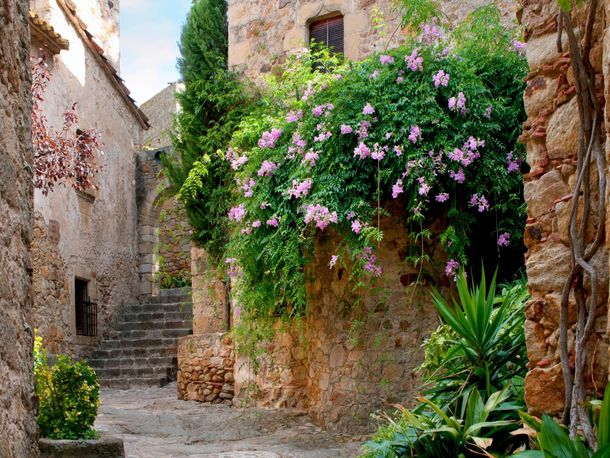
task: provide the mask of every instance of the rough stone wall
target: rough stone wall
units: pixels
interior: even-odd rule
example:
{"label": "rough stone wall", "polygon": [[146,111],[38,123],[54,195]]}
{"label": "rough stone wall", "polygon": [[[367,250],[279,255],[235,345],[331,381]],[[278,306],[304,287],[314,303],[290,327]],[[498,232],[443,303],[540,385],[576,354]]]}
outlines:
{"label": "rough stone wall", "polygon": [[190,256],[192,231],[187,221],[186,212],[176,197],[170,197],[161,204],[159,216],[159,223],[157,253],[157,278],[162,288],[178,287],[177,281],[185,281],[190,279],[190,267],[191,261]]}
{"label": "rough stone wall", "polygon": [[191,230],[183,207],[175,197],[169,196],[166,190],[167,184],[166,180],[161,173],[160,155],[165,154],[167,150],[163,149],[139,152],[137,159],[137,190],[136,194],[137,210],[139,269],[139,296],[157,295],[163,278],[179,275],[186,278],[190,277],[190,249]]}
{"label": "rough stone wall", "polygon": [[[527,147],[527,161],[532,169],[526,177],[524,196],[528,206],[528,218],[524,237],[527,248],[526,263],[529,287],[532,297],[527,305],[525,329],[530,370],[526,378],[525,388],[528,407],[534,413],[546,412],[557,414],[562,411],[564,403],[564,387],[558,347],[561,292],[571,265],[568,231],[571,206],[571,194],[575,183],[576,155],[578,145],[579,121],[568,52],[559,53],[557,49],[557,2],[553,0],[525,1],[522,18],[527,44],[527,56],[530,68],[524,100],[528,117],[522,138]],[[601,249],[592,262],[598,266],[600,273],[600,302],[597,306],[597,319],[594,332],[587,344],[595,358],[594,363],[588,362],[585,376],[589,389],[600,395],[608,380],[608,341],[607,318],[608,284],[608,246]],[[607,30],[602,30],[604,10],[610,7],[608,0],[601,2],[591,56],[594,67],[603,76],[597,88],[601,99],[608,81],[607,48],[610,42]],[[607,224],[594,215],[588,231],[591,240],[598,224]],[[571,326],[576,320],[576,303],[570,298],[569,319]],[[569,330],[569,337],[573,342],[573,331]],[[564,51],[567,46],[564,33]]]}
{"label": "rough stone wall", "polygon": [[[56,288],[54,293],[48,278],[35,280],[36,311],[33,324],[46,332],[41,332],[44,339],[54,341],[59,333],[71,349],[70,353],[86,353],[97,343],[97,339],[77,336],[75,326],[74,282],[75,276],[89,281],[89,297],[98,304],[98,337],[107,331],[109,321],[126,305],[136,301],[138,289],[137,223],[135,185],[135,154],[141,141],[142,127],[83,42],[56,2],[52,0],[47,17],[54,29],[70,42],[70,51],[63,51],[50,62],[51,78],[45,97],[43,108],[51,126],[60,127],[63,120],[62,114],[74,102],[78,103],[79,127],[83,129],[94,128],[100,131],[104,154],[101,160],[102,170],[95,179],[100,190],[82,193],[60,185],[46,197],[38,190],[34,196],[35,211],[42,217],[36,220],[41,236],[52,231],[56,244],[51,265],[47,266],[57,276],[61,271],[55,268],[63,263],[64,278],[52,278]],[[37,261],[46,262],[51,252],[47,239],[33,245],[33,256]],[[44,265],[38,264],[34,273],[45,275]],[[54,333],[53,329],[63,328],[67,320],[70,327]],[[60,322],[52,322],[54,316]]]}
{"label": "rough stone wall", "polygon": [[32,214],[32,186],[31,112],[29,58],[28,2],[24,0],[0,0],[0,96],[0,364],[0,457],[38,457],[34,416],[34,402],[32,365],[33,331],[31,321],[31,280],[29,270],[31,265],[28,249],[31,240]]}
{"label": "rough stone wall", "polygon": [[[273,66],[280,62],[284,53],[305,46],[309,37],[309,24],[318,17],[324,17],[330,14],[340,13],[344,16],[345,44],[345,55],[348,59],[359,60],[374,52],[378,52],[401,43],[402,35],[400,28],[401,15],[394,0],[229,0],[228,5],[229,37],[229,66],[256,80],[263,74],[270,72]],[[454,23],[464,18],[472,9],[487,4],[490,0],[447,0],[442,2],[443,11],[450,22]],[[507,21],[514,21],[515,2],[504,0],[495,0]],[[383,27],[377,29],[372,26],[374,16],[383,18]]]}
{"label": "rough stone wall", "polygon": [[307,395],[307,346],[304,322],[300,321],[288,325],[278,320],[274,327],[275,335],[271,342],[265,344],[266,353],[260,356],[258,362],[260,366],[256,372],[250,358],[238,352],[236,357],[235,372],[235,395],[242,403],[255,405],[265,408],[290,408],[304,410],[309,406]]}
{"label": "rough stone wall", "polygon": [[177,382],[178,398],[182,400],[192,400],[216,404],[221,403],[232,406],[234,394],[234,379],[233,370],[235,362],[233,343],[231,339],[227,334],[219,333],[207,333],[204,334],[181,337],[178,344],[178,363]]}
{"label": "rough stone wall", "polygon": [[173,117],[179,110],[179,105],[175,97],[175,93],[181,91],[183,87],[182,83],[176,82],[169,84],[167,87],[142,104],[141,108],[148,117],[151,127],[144,135],[143,144],[144,148],[156,149],[169,147],[171,143],[169,132],[172,125]]}
{"label": "rough stone wall", "polygon": [[[381,228],[384,232],[384,239],[374,252],[384,273],[379,280],[369,280],[356,297],[351,291],[348,271],[340,268],[328,269],[328,262],[336,247],[336,241],[329,237],[320,239],[311,270],[317,274],[308,286],[309,302],[307,329],[307,395],[309,402],[309,413],[317,424],[344,430],[367,429],[373,426],[370,413],[397,403],[408,406],[413,403],[422,381],[415,370],[423,361],[422,342],[439,323],[432,301],[429,287],[412,289],[411,284],[417,276],[404,261],[409,249],[404,211],[395,202],[388,209],[391,216],[381,220]],[[442,285],[442,273],[431,270],[422,279],[424,284]],[[430,255],[440,266],[445,255],[438,247]]]}

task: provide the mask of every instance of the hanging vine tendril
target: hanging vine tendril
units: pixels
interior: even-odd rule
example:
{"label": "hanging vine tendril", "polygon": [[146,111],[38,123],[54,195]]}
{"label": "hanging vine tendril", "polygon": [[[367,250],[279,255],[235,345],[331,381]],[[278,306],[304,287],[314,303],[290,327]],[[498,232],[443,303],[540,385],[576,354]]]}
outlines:
{"label": "hanging vine tendril", "polygon": [[[558,19],[557,51],[562,52],[562,33],[566,33],[580,121],[575,185],[571,196],[572,206],[569,222],[569,238],[571,247],[572,267],[562,291],[560,322],[560,354],[565,386],[565,405],[563,420],[569,426],[571,437],[581,430],[590,447],[596,448],[595,432],[587,411],[584,372],[589,355],[585,347],[594,327],[597,306],[600,295],[598,280],[601,276],[591,261],[605,241],[606,187],[606,159],[601,147],[600,137],[603,131],[603,111],[595,96],[595,83],[596,73],[589,59],[592,43],[593,28],[598,8],[598,0],[584,1],[587,14],[584,35],[576,36],[573,15],[577,14],[575,2],[564,3]],[[568,350],[568,308],[571,291],[573,292],[577,307],[577,315],[574,342],[574,361],[572,367]],[[597,205],[598,227],[593,241],[587,241],[587,227],[591,221],[596,199]],[[590,284],[590,292],[584,287],[587,277]]]}

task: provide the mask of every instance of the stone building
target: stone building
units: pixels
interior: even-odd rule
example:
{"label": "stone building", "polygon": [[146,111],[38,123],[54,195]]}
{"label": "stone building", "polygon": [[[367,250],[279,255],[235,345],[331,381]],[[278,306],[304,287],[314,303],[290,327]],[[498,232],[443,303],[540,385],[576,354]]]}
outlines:
{"label": "stone building", "polygon": [[[316,273],[308,286],[308,311],[301,321],[288,326],[278,321],[274,340],[269,342],[258,371],[254,372],[249,360],[233,350],[233,343],[224,333],[229,323],[239,317],[231,315],[225,288],[220,280],[212,280],[204,253],[197,249],[192,251],[194,335],[182,338],[179,348],[178,397],[209,402],[231,403],[252,401],[264,407],[293,407],[307,410],[317,424],[339,429],[369,428],[372,424],[371,413],[395,403],[411,404],[421,383],[416,369],[424,358],[419,345],[438,323],[428,288],[415,288],[412,284],[412,274],[403,262],[409,243],[403,223],[405,219],[404,210],[394,204],[387,207],[389,215],[381,224],[385,237],[376,254],[385,274],[380,284],[367,284],[355,298],[349,287],[346,272],[327,270],[326,263],[337,242],[332,236],[319,237],[311,271]],[[391,0],[292,0],[272,1],[229,0],[229,66],[250,78],[258,80],[280,62],[285,53],[307,45],[313,37],[344,53],[348,59],[361,59],[372,53],[400,44],[403,37],[400,12]],[[442,1],[445,15],[453,21],[463,18],[470,11],[488,1]],[[497,2],[507,22],[515,17],[512,2]],[[442,284],[442,275],[427,280],[434,284]],[[444,259],[444,252],[428,253],[436,259]]]}
{"label": "stone building", "polygon": [[138,213],[136,202],[136,153],[140,150],[143,133],[149,126],[146,116],[135,104],[118,74],[119,45],[118,2],[95,0],[78,1],[78,7],[69,0],[33,0],[31,4],[32,43],[31,56],[38,56],[39,50],[44,49],[51,75],[43,106],[50,126],[61,127],[63,112],[76,101],[80,128],[84,130],[92,128],[100,132],[104,155],[101,159],[101,170],[94,180],[98,189],[81,192],[60,184],[46,196],[37,189],[34,196],[34,235],[32,246],[34,297],[33,326],[37,327],[51,352],[81,354],[90,352],[109,328],[109,323],[126,305],[136,302],[139,290]]}
{"label": "stone building", "polygon": [[[562,290],[570,271],[572,263],[569,233],[569,222],[576,177],[576,159],[579,137],[579,117],[573,77],[565,32],[563,38],[562,52],[557,47],[558,5],[554,0],[525,1],[521,18],[527,45],[527,57],[530,69],[524,100],[528,117],[522,137],[527,149],[527,161],[532,170],[526,175],[525,198],[528,208],[528,218],[524,238],[527,249],[526,264],[529,287],[532,297],[527,305],[525,330],[530,369],[525,381],[526,402],[533,413],[548,412],[556,415],[563,411],[564,403],[564,384],[559,353],[559,322]],[[595,323],[592,334],[586,344],[593,361],[587,361],[585,379],[590,396],[601,395],[608,381],[609,368],[608,287],[608,245],[610,241],[606,235],[605,242],[591,262],[599,271],[599,303],[595,305]],[[603,109],[600,138],[607,157],[609,149],[609,102],[610,78],[608,60],[610,37],[607,21],[610,10],[610,1],[599,1],[592,37],[592,47],[588,57],[598,76],[594,93]],[[569,350],[573,359],[574,324],[576,320],[576,301],[571,294],[568,307],[569,333]],[[586,237],[589,244],[600,225],[605,225],[606,234],[609,228],[608,219],[600,221],[600,216],[595,210],[590,218]],[[593,189],[594,201],[600,191]],[[584,288],[590,290],[590,284],[585,283]]]}
{"label": "stone building", "polygon": [[28,52],[30,40],[28,24],[28,5],[26,0],[0,0],[0,107],[0,374],[0,457],[38,457],[36,425],[34,419],[33,367],[32,352],[33,348],[31,278],[31,261],[28,250],[32,235],[31,227],[33,223],[31,116],[30,79]]}

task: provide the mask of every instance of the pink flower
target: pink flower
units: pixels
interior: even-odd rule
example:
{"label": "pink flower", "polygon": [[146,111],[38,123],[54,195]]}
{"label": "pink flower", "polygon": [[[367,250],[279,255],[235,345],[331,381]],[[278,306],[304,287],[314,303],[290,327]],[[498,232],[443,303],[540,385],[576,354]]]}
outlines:
{"label": "pink flower", "polygon": [[409,141],[411,141],[414,145],[419,139],[420,141],[422,137],[421,133],[421,129],[416,125],[414,125],[410,127],[410,132],[408,137]]}
{"label": "pink flower", "polygon": [[425,44],[430,45],[435,43],[441,39],[443,35],[441,30],[437,27],[435,23],[428,24],[423,24],[422,27],[421,41]]}
{"label": "pink flower", "polygon": [[306,147],[306,141],[302,139],[299,132],[297,131],[295,131],[293,135],[293,144],[299,148],[300,149],[302,149]]}
{"label": "pink flower", "polygon": [[309,192],[312,186],[312,179],[307,179],[302,181],[293,180],[291,189],[287,191],[288,195],[297,199],[302,197],[308,195]]}
{"label": "pink flower", "polygon": [[460,184],[465,182],[465,177],[464,170],[460,167],[457,173],[451,170],[449,173],[450,177]]}
{"label": "pink flower", "polygon": [[448,86],[449,81],[450,77],[448,74],[446,74],[444,70],[439,70],[433,77],[434,86],[437,88],[440,86],[444,86],[444,87]]}
{"label": "pink flower", "polygon": [[491,119],[492,114],[493,110],[493,108],[492,106],[488,106],[486,109],[485,113],[485,117],[489,119]]}
{"label": "pink flower", "polygon": [[303,101],[306,101],[315,94],[313,89],[312,82],[308,82],[307,85],[307,89],[306,89],[302,98]]}
{"label": "pink flower", "polygon": [[371,79],[375,79],[379,76],[379,72],[378,70],[374,70],[371,74],[370,77]]}
{"label": "pink flower", "polygon": [[447,201],[449,198],[449,194],[447,193],[439,193],[435,198],[437,202],[442,202],[440,203]]}
{"label": "pink flower", "polygon": [[418,50],[416,49],[410,54],[412,55],[405,56],[405,62],[407,63],[407,67],[412,71],[423,71],[423,58],[419,56],[418,55]]}
{"label": "pink flower", "polygon": [[312,114],[316,117],[320,117],[324,112],[324,106],[322,105],[318,106],[317,106],[312,109]]}
{"label": "pink flower", "polygon": [[297,112],[291,111],[287,114],[286,119],[287,123],[293,123],[299,121],[302,117],[303,113],[302,110],[298,110]]}
{"label": "pink flower", "polygon": [[242,221],[246,214],[245,204],[241,204],[241,205],[234,207],[232,207],[229,211],[228,215],[229,219],[238,222]]}
{"label": "pink flower", "polygon": [[331,212],[328,208],[320,205],[319,203],[315,205],[310,205],[306,207],[306,212],[304,220],[306,224],[308,224],[313,221],[316,223],[316,227],[322,231],[331,223],[337,223],[337,219],[338,219],[336,211]]}
{"label": "pink flower", "polygon": [[252,179],[245,179],[242,185],[242,188],[244,192],[244,196],[247,197],[252,197],[253,195],[253,189],[256,183],[256,181]]}
{"label": "pink flower", "polygon": [[401,156],[403,151],[401,146],[396,145],[393,149],[397,157]]}
{"label": "pink flower", "polygon": [[509,173],[517,172],[520,171],[520,167],[521,161],[519,158],[514,158],[513,153],[509,152],[507,155],[508,166],[507,169]]}
{"label": "pink flower", "polygon": [[[226,258],[225,260],[225,264],[226,264],[228,268],[228,272],[230,277],[235,277],[237,273],[237,262],[238,262],[236,258]],[[238,310],[239,309],[236,309],[236,314]]]}
{"label": "pink flower", "polygon": [[472,194],[469,204],[472,207],[478,207],[478,211],[482,213],[483,212],[489,209],[489,204],[485,196],[482,193],[479,197],[479,194]]}
{"label": "pink flower", "polygon": [[353,211],[349,211],[346,216],[346,219],[349,221],[353,219],[356,215],[357,214]]}
{"label": "pink flower", "polygon": [[361,160],[366,158],[366,157],[370,156],[371,152],[369,148],[362,142],[360,142],[358,146],[354,149],[354,156],[358,156]]}
{"label": "pink flower", "polygon": [[329,131],[324,131],[314,138],[314,142],[321,142],[326,140],[332,137],[332,133]]}
{"label": "pink flower", "polygon": [[404,82],[404,77],[402,76],[400,76],[396,78],[396,83],[400,83],[399,84],[403,82]]}
{"label": "pink flower", "polygon": [[430,190],[431,189],[429,185],[426,182],[424,177],[419,177],[418,180],[420,186],[418,190],[419,195],[426,196]]}
{"label": "pink flower", "polygon": [[510,239],[511,235],[509,232],[505,232],[501,234],[500,234],[497,241],[498,246],[502,246],[506,247],[510,245]]}
{"label": "pink flower", "polygon": [[392,197],[395,199],[404,191],[403,187],[403,183],[400,179],[393,185],[392,190]]}
{"label": "pink flower", "polygon": [[514,51],[521,55],[525,55],[526,49],[526,44],[518,40],[514,40],[513,43]]}
{"label": "pink flower", "polygon": [[367,103],[363,109],[362,114],[367,115],[371,115],[375,113],[375,110],[370,103]]}
{"label": "pink flower", "polygon": [[257,228],[261,226],[261,222],[260,220],[256,220],[252,223],[252,227],[255,228]]}
{"label": "pink flower", "polygon": [[362,120],[359,124],[359,128],[357,134],[359,139],[361,140],[368,137],[369,133],[368,129],[371,127],[371,122],[366,120]]}
{"label": "pink flower", "polygon": [[382,160],[385,156],[387,147],[380,147],[376,142],[373,149],[373,151],[371,154],[371,158],[378,161]]}
{"label": "pink flower", "polygon": [[268,220],[267,220],[266,224],[271,227],[277,228],[279,225],[279,221],[275,216]]}
{"label": "pink flower", "polygon": [[382,274],[382,270],[380,266],[376,265],[376,257],[373,253],[371,247],[365,247],[362,252],[358,256],[358,258],[365,262],[363,268],[374,276],[378,277]]}
{"label": "pink flower", "polygon": [[454,259],[450,259],[447,263],[445,267],[445,275],[448,277],[455,278],[460,268],[460,263]]}
{"label": "pink flower", "polygon": [[337,255],[333,255],[330,260],[329,263],[329,268],[332,269],[333,269],[336,264],[338,260],[338,256]]}
{"label": "pink flower", "polygon": [[355,219],[357,220],[352,221],[351,226],[352,231],[356,234],[360,234],[362,226],[359,220]]}
{"label": "pink flower", "polygon": [[381,65],[394,64],[394,59],[392,56],[388,55],[381,55],[380,57],[380,61]]}
{"label": "pink flower", "polygon": [[275,170],[279,167],[276,163],[270,161],[264,160],[258,172],[258,176],[271,176]]}
{"label": "pink flower", "polygon": [[306,153],[302,162],[303,164],[307,164],[311,167],[315,167],[317,161],[319,157],[318,153],[314,151],[311,150]]}
{"label": "pink flower", "polygon": [[466,99],[464,93],[460,92],[457,97],[451,97],[448,102],[448,107],[451,111],[455,111],[455,112],[459,111],[462,116],[465,116],[467,112],[466,105]]}
{"label": "pink flower", "polygon": [[258,142],[258,146],[261,148],[275,148],[277,141],[280,137],[283,130],[274,128],[270,131],[267,131],[263,133],[261,138]]}
{"label": "pink flower", "polygon": [[351,126],[344,124],[342,124],[340,128],[341,132],[341,134],[349,134],[353,132],[353,128]]}

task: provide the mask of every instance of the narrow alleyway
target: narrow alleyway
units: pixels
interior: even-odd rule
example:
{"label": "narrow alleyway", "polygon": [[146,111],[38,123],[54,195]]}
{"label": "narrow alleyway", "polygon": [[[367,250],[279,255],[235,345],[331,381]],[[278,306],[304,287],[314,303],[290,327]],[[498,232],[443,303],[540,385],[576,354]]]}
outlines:
{"label": "narrow alleyway", "polygon": [[176,400],[176,384],[171,384],[163,388],[132,389],[128,390],[103,389],[100,411],[95,425],[98,430],[124,438],[126,455],[130,458],[171,458],[175,457],[226,458],[303,458],[354,457],[358,455],[361,441],[353,438],[335,435],[325,432],[313,425],[308,417],[299,413],[282,410],[243,409]]}

